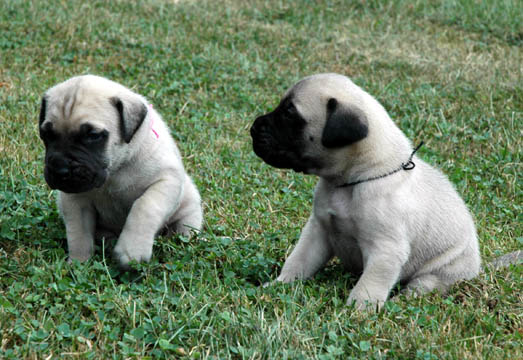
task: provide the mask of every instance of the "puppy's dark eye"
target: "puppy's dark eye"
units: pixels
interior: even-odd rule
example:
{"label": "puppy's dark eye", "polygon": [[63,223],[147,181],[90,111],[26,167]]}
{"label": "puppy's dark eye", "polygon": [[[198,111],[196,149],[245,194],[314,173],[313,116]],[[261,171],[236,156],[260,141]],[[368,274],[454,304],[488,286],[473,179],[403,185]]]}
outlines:
{"label": "puppy's dark eye", "polygon": [[294,105],[291,101],[288,101],[284,108],[287,113],[295,113],[296,111],[296,109]]}
{"label": "puppy's dark eye", "polygon": [[50,126],[46,126],[40,129],[40,136],[43,141],[44,139],[44,142],[56,140],[58,136],[57,135]]}
{"label": "puppy's dark eye", "polygon": [[101,140],[105,137],[106,133],[105,131],[89,131],[84,137],[84,141],[88,143],[93,143],[97,142]]}

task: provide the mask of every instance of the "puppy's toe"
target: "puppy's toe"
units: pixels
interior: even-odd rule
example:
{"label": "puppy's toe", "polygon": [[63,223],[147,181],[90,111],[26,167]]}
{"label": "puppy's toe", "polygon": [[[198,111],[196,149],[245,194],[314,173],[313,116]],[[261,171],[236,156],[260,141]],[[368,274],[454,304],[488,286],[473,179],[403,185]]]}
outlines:
{"label": "puppy's toe", "polygon": [[117,246],[113,251],[113,257],[118,261],[119,265],[122,270],[128,270],[131,268],[129,264],[133,261],[140,262],[147,262],[151,259],[151,254],[143,253],[134,249],[123,249]]}
{"label": "puppy's toe", "polygon": [[281,273],[275,281],[276,282],[289,283],[294,281],[299,277],[295,274],[291,273]]}
{"label": "puppy's toe", "polygon": [[113,258],[117,261],[120,268],[121,269],[125,271],[131,270],[130,269],[129,263],[131,262],[131,259],[125,254],[118,253],[115,249],[113,252]]}
{"label": "puppy's toe", "polygon": [[362,294],[358,293],[357,289],[353,289],[347,300],[347,306],[354,306],[354,309],[358,311],[372,311],[381,309],[384,304],[385,300],[376,297],[370,296],[366,293]]}
{"label": "puppy's toe", "polygon": [[383,307],[384,303],[383,301],[376,301],[365,299],[367,300],[357,300],[349,298],[347,301],[347,305],[349,306],[353,306],[356,311],[368,311],[366,312],[378,311]]}
{"label": "puppy's toe", "polygon": [[88,254],[88,255],[83,254],[79,255],[75,255],[69,254],[68,259],[67,257],[67,261],[70,265],[73,261],[84,262],[90,259],[92,255]]}
{"label": "puppy's toe", "polygon": [[271,286],[275,285],[279,282],[281,281],[275,280],[271,281],[270,281],[263,283],[262,287],[265,288],[267,288]]}

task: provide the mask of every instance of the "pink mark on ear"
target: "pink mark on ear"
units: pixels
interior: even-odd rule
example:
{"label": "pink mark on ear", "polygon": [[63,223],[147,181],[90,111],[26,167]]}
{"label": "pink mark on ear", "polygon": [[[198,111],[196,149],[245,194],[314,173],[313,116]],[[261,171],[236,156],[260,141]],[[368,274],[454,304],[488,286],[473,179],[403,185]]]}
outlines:
{"label": "pink mark on ear", "polygon": [[[150,127],[153,133],[155,134],[156,138],[159,138],[159,134],[156,131],[153,126],[154,124],[155,114],[151,112],[150,115],[151,119],[150,123]],[[151,104],[149,104],[149,109],[151,110],[153,109],[153,105]]]}

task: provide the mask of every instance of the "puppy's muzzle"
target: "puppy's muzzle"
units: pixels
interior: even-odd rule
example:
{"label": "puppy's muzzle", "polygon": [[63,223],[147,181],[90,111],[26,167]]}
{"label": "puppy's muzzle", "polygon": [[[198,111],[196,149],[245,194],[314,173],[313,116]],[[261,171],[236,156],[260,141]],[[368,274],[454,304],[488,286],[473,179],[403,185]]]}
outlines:
{"label": "puppy's muzzle", "polygon": [[250,130],[251,136],[253,140],[253,149],[256,155],[261,158],[270,165],[277,167],[285,167],[277,165],[283,162],[285,144],[282,144],[270,118],[266,116],[261,116],[256,119]]}
{"label": "puppy's muzzle", "polygon": [[106,179],[107,173],[105,169],[98,169],[88,164],[84,164],[77,161],[59,154],[54,154],[47,157],[44,173],[46,181],[51,188],[60,190],[67,193],[76,193],[85,192],[102,186]]}
{"label": "puppy's muzzle", "polygon": [[303,160],[302,155],[301,131],[296,131],[282,123],[269,114],[258,117],[255,121],[250,130],[251,136],[253,140],[253,149],[256,155],[269,165],[277,168],[292,169],[299,172],[305,171],[306,165]]}
{"label": "puppy's muzzle", "polygon": [[256,155],[263,159],[265,155],[272,146],[272,138],[270,135],[270,130],[266,123],[265,124],[260,116],[255,121],[250,130],[250,133],[253,140],[253,149]]}
{"label": "puppy's muzzle", "polygon": [[71,168],[69,163],[62,158],[55,157],[51,157],[48,162],[48,170],[56,179],[63,180],[68,180],[71,175]]}

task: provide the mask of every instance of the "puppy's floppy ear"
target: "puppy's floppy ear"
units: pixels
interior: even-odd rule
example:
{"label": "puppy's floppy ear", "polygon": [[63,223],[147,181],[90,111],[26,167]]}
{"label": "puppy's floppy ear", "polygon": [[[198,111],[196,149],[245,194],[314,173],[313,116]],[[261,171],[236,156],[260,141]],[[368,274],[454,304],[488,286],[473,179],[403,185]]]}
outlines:
{"label": "puppy's floppy ear", "polygon": [[119,115],[121,136],[126,143],[130,143],[132,138],[143,122],[147,113],[147,108],[140,100],[136,99],[129,100],[118,97],[111,97],[110,101],[116,108]]}
{"label": "puppy's floppy ear", "polygon": [[47,104],[47,99],[45,94],[42,98],[40,110],[39,119],[39,125],[40,127],[45,120]]}
{"label": "puppy's floppy ear", "polygon": [[346,146],[358,141],[366,137],[368,133],[368,123],[366,117],[361,111],[349,109],[338,103],[338,101],[334,98],[329,98],[327,105],[327,119],[322,136],[322,145],[328,148],[333,148]]}

